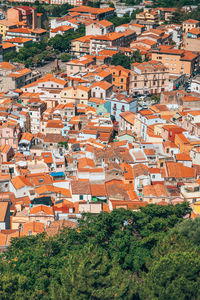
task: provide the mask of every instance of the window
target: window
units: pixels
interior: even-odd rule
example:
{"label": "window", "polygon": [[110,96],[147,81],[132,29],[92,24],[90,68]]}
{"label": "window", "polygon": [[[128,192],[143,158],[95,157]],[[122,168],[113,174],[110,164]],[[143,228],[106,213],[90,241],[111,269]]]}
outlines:
{"label": "window", "polygon": [[53,87],[53,84],[51,84],[51,87]]}
{"label": "window", "polygon": [[152,175],[152,178],[155,179],[155,175]]}
{"label": "window", "polygon": [[30,229],[28,232],[29,237],[30,236],[32,235],[32,231]]}
{"label": "window", "polygon": [[81,200],[83,200],[83,195],[80,195],[79,198]]}
{"label": "window", "polygon": [[135,82],[134,87],[137,87],[137,83],[136,84]]}
{"label": "window", "polygon": [[79,67],[79,70],[82,70],[82,67]]}
{"label": "window", "polygon": [[113,78],[113,83],[115,80],[115,78]]}
{"label": "window", "polygon": [[70,69],[73,70],[73,66],[71,66]]}
{"label": "window", "polygon": [[121,78],[121,82],[123,82],[123,78]]}

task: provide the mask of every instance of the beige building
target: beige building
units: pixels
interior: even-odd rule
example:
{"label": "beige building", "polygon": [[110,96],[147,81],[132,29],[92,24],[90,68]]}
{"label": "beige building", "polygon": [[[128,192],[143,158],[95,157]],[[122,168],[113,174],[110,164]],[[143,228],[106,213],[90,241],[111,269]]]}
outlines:
{"label": "beige building", "polygon": [[137,14],[136,15],[136,19],[137,23],[138,23],[145,26],[146,29],[148,30],[152,28],[154,28],[158,25],[159,21],[159,15],[158,10],[154,9],[146,8],[144,8],[144,11]]}
{"label": "beige building", "polygon": [[78,57],[82,56],[87,55],[90,53],[90,39],[93,37],[91,36],[85,36],[78,38],[71,41],[71,46],[70,51],[72,56],[74,57]]}
{"label": "beige building", "polygon": [[133,63],[132,66],[132,70],[131,74],[130,81],[129,93],[137,95],[138,94],[146,94],[144,93],[158,94],[162,92],[167,90],[168,86],[169,75],[169,71],[168,70],[162,63],[156,61],[152,61],[140,63]]}
{"label": "beige building", "polygon": [[184,32],[186,33],[192,29],[197,28],[199,25],[199,21],[193,19],[190,19],[183,21],[182,26],[183,33]]}
{"label": "beige building", "polygon": [[114,27],[113,23],[110,22],[106,20],[102,20],[100,21],[96,20],[96,21],[91,22],[91,24],[86,25],[86,36],[91,35],[103,35],[114,31]]}
{"label": "beige building", "polygon": [[194,72],[197,71],[199,64],[199,59],[200,55],[195,53],[191,51],[180,50],[174,49],[169,46],[160,46],[156,49],[152,51],[152,60],[155,60],[160,62],[164,64],[164,66],[168,68],[170,73],[181,74],[185,74],[189,76]]}
{"label": "beige building", "polygon": [[71,86],[63,89],[60,94],[60,104],[72,103],[77,104],[86,104],[87,106],[88,101],[91,96],[91,89],[84,86],[79,86],[76,88]]}
{"label": "beige building", "polygon": [[196,51],[200,51],[200,28],[194,28],[188,31],[188,32],[184,34],[183,39],[183,46],[184,50]]}

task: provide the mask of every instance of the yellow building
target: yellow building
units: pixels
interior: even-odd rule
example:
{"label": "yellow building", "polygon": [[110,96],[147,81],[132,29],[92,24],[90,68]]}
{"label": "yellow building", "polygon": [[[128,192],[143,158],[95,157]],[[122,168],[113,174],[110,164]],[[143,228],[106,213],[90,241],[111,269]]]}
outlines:
{"label": "yellow building", "polygon": [[[158,10],[155,9],[145,8],[144,11],[137,14],[136,15],[136,20],[140,23],[138,24],[147,25],[146,23],[152,23],[152,25],[154,24],[158,24],[159,20],[159,15]],[[149,29],[148,27],[147,29]]]}
{"label": "yellow building", "polygon": [[3,39],[5,39],[7,31],[14,28],[17,28],[17,24],[9,21],[5,19],[1,20],[0,21],[0,34],[1,34]]}
{"label": "yellow building", "polygon": [[60,104],[72,103],[79,104],[83,104],[87,105],[88,101],[91,96],[91,92],[90,88],[83,86],[79,86],[76,88],[71,86],[63,89],[60,94]]}

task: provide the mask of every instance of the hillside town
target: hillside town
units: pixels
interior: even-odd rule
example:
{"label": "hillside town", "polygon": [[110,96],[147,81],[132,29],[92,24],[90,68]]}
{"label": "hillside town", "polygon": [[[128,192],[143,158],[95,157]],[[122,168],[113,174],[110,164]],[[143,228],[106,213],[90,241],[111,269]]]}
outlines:
{"label": "hillside town", "polygon": [[[126,6],[102,1],[99,7],[91,6],[84,0],[62,0],[36,1],[16,1],[8,0],[6,9],[0,11],[0,219],[0,244],[1,250],[9,245],[13,237],[29,236],[45,232],[52,236],[65,226],[75,228],[83,213],[99,214],[121,208],[137,211],[149,204],[167,205],[188,202],[192,210],[189,218],[195,218],[200,215],[200,19],[189,18],[179,22],[178,15],[191,16],[197,7],[185,6],[180,9],[154,6],[152,1],[143,1],[135,5]],[[64,15],[52,17],[40,10],[45,5],[65,5],[70,5]]]}

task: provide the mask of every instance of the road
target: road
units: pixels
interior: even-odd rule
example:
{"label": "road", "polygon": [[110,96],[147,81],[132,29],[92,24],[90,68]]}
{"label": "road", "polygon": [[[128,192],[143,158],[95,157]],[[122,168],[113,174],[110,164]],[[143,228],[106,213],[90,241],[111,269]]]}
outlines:
{"label": "road", "polygon": [[[45,66],[37,67],[36,69],[42,72],[42,74],[50,73],[54,68],[54,61],[53,61],[49,63],[44,65]],[[66,72],[66,63],[62,62],[59,59],[59,66],[61,70],[61,71]]]}

